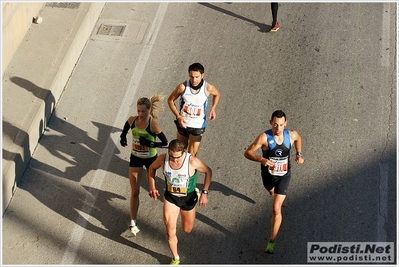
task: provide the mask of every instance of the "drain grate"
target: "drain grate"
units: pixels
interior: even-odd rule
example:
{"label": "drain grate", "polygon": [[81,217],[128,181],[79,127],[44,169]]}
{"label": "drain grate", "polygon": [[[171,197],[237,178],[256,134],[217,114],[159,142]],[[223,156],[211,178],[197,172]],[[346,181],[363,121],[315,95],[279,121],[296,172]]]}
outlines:
{"label": "drain grate", "polygon": [[110,25],[102,24],[99,29],[97,33],[98,34],[102,35],[115,36],[122,36],[124,31],[126,27],[126,25]]}
{"label": "drain grate", "polygon": [[46,3],[46,5],[47,7],[62,8],[76,9],[79,8],[80,4],[81,3],[73,2],[50,2]]}

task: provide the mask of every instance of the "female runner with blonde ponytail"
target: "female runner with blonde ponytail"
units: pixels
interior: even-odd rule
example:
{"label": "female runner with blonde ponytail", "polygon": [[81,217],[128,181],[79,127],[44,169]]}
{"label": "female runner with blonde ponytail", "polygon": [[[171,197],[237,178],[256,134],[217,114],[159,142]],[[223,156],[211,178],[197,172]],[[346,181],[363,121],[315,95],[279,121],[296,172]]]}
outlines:
{"label": "female runner with blonde ponytail", "polygon": [[[168,147],[168,141],[157,121],[158,117],[155,112],[164,108],[156,104],[164,99],[162,95],[155,95],[150,98],[142,97],[137,100],[137,116],[130,116],[125,124],[121,135],[120,136],[120,143],[123,147],[127,146],[127,140],[126,136],[130,128],[131,129],[132,135],[132,146],[130,158],[129,173],[129,177],[131,189],[130,208],[130,224],[129,229],[135,237],[140,230],[137,224],[137,216],[139,205],[140,182],[144,170],[143,166],[145,166],[147,173],[149,166],[157,159],[157,152],[156,147]],[[161,142],[155,142],[157,136]]]}

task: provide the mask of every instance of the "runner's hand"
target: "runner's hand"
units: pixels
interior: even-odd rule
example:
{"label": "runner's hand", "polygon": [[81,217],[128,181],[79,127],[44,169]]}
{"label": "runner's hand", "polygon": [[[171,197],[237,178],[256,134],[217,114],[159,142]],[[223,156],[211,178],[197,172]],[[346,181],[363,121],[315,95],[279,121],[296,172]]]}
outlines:
{"label": "runner's hand", "polygon": [[274,166],[274,163],[271,161],[267,159],[262,157],[261,162],[262,165],[272,167]]}
{"label": "runner's hand", "polygon": [[140,141],[140,145],[143,145],[149,147],[153,147],[154,145],[154,143],[146,139],[146,138],[142,136],[141,135],[139,139]]}
{"label": "runner's hand", "polygon": [[154,190],[150,190],[149,192],[149,196],[155,200],[156,200],[159,195],[160,197],[159,191],[155,189]]}
{"label": "runner's hand", "polygon": [[200,201],[199,205],[202,206],[206,206],[208,203],[208,195],[206,194],[201,194],[200,200],[199,203]]}
{"label": "runner's hand", "polygon": [[177,120],[179,124],[182,128],[186,128],[186,123],[183,117],[181,116],[180,115],[177,119]]}
{"label": "runner's hand", "polygon": [[127,140],[126,136],[121,136],[121,138],[120,142],[121,146],[125,147],[126,145],[127,147]]}

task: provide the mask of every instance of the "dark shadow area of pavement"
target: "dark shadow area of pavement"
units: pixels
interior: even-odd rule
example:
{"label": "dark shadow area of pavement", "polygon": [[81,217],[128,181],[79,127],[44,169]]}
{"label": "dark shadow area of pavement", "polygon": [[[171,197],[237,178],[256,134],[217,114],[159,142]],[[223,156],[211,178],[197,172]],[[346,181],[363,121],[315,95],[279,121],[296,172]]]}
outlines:
{"label": "dark shadow area of pavement", "polygon": [[[185,256],[185,261],[194,264],[259,264],[264,263],[293,264],[306,264],[306,242],[375,242],[375,229],[377,228],[378,204],[372,197],[379,193],[368,196],[357,190],[357,185],[361,183],[378,190],[378,170],[372,162],[364,162],[364,166],[353,167],[348,174],[343,170],[320,176],[324,184],[316,189],[308,189],[308,184],[304,183],[299,174],[294,173],[287,198],[283,210],[283,223],[279,234],[276,253],[273,257],[263,252],[269,230],[272,199],[258,180],[260,192],[266,196],[263,201],[259,202],[235,192],[234,188],[215,182],[211,185],[213,191],[220,191],[226,198],[222,205],[234,205],[234,201],[241,200],[253,205],[253,210],[248,210],[243,213],[238,212],[232,217],[247,217],[247,224],[240,226],[240,232],[232,232],[224,225],[209,217],[209,211],[204,214],[197,210],[197,219],[222,233],[217,236],[193,230],[191,234],[178,233],[180,254]],[[51,153],[63,160],[68,160],[63,155],[67,154],[74,159],[75,166],[64,172],[32,159],[27,175],[31,177],[40,177],[40,180],[25,181],[18,186],[22,189],[26,190],[46,206],[55,212],[74,222],[83,218],[75,210],[84,207],[88,193],[93,199],[93,204],[90,208],[90,214],[104,225],[108,230],[97,227],[87,221],[81,226],[102,236],[151,255],[161,263],[165,263],[170,260],[168,255],[162,255],[133,243],[121,236],[127,226],[124,222],[128,216],[109,205],[108,201],[114,198],[126,199],[120,195],[81,185],[78,182],[87,172],[96,168],[103,145],[111,132],[120,130],[97,123],[93,124],[100,128],[99,142],[87,137],[85,132],[54,116],[50,125],[66,135],[62,138],[46,133],[46,144],[51,143],[63,153]],[[121,176],[127,177],[128,162],[121,160],[115,156],[111,160],[112,171]],[[395,184],[387,191],[391,204],[396,197],[396,173],[389,172],[389,184]],[[303,255],[303,262],[293,262],[287,250],[293,247],[298,248],[292,255]],[[389,242],[396,242],[396,229],[386,229]],[[164,225],[151,230],[155,237],[164,237]],[[392,164],[396,162],[395,150],[386,152],[386,160]],[[102,257],[93,259],[92,263],[112,264]],[[396,218],[396,207],[389,207],[389,218]],[[84,143],[97,153],[76,145],[70,142]],[[159,190],[164,187],[164,180],[158,177],[156,183]],[[143,178],[142,187],[148,193],[148,184]],[[141,226],[150,230],[151,226],[142,221]],[[302,236],[301,240],[292,240],[290,236]],[[364,180],[363,177],[370,177],[371,173],[375,179]],[[219,207],[216,212],[220,215],[224,213]],[[76,177],[71,177],[73,173],[77,173]],[[159,200],[163,201],[162,192]],[[230,213],[221,216],[232,216]],[[142,191],[141,195],[148,195]]]}

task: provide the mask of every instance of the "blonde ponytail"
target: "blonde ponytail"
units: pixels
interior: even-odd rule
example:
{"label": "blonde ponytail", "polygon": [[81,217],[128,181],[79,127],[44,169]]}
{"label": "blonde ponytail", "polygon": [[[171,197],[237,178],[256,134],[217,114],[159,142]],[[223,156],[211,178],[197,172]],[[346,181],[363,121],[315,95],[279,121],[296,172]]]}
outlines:
{"label": "blonde ponytail", "polygon": [[156,104],[159,102],[163,101],[164,97],[164,96],[156,94],[149,99],[150,98],[143,97],[139,98],[137,102],[137,105],[144,105],[149,109],[151,109],[151,113],[150,114],[153,118],[158,119],[156,112],[164,109],[163,105]]}

